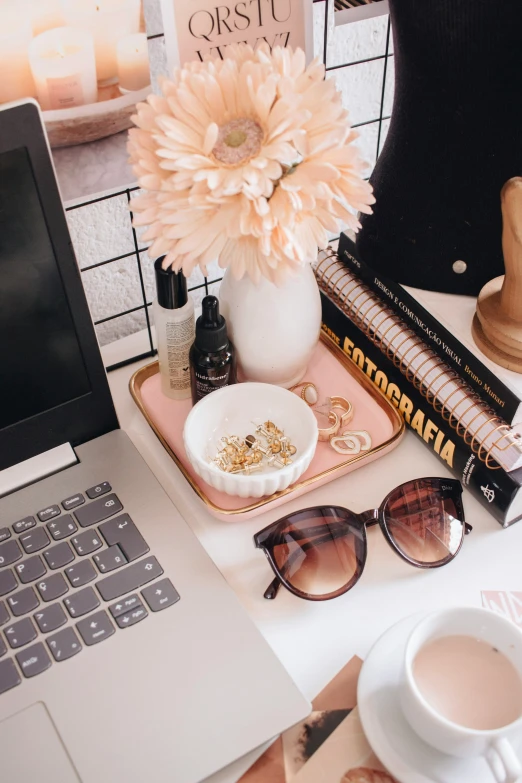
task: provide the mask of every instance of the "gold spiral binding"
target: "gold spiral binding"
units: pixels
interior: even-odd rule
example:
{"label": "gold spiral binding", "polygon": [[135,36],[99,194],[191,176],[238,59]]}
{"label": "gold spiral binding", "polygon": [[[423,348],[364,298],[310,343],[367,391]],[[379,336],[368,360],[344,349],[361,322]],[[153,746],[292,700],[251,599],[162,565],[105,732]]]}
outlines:
{"label": "gold spiral binding", "polygon": [[410,367],[406,368],[406,372],[405,375],[409,382],[413,384],[413,380],[415,375],[415,371],[413,368],[413,364],[416,359],[428,350],[432,350],[423,342],[421,342],[421,348],[414,356],[411,360],[409,360]]}
{"label": "gold spiral binding", "polygon": [[417,342],[414,342],[412,346],[406,350],[403,356],[399,361],[398,365],[397,365],[401,373],[407,378],[408,367],[406,363],[406,358],[409,352],[420,345],[423,345],[423,342],[417,336]]}
{"label": "gold spiral binding", "polygon": [[[357,281],[352,286],[346,294],[344,285],[340,291],[339,298],[342,304],[346,306],[347,308],[351,309],[351,303],[348,298],[352,292],[358,287],[362,285],[362,283]],[[354,278],[349,276],[345,285],[348,285],[353,282]],[[342,295],[343,298],[341,298],[341,293]]]}
{"label": "gold spiral binding", "polygon": [[[440,358],[431,366],[429,366],[427,372],[422,377],[418,377],[419,371],[424,364],[437,358],[437,357],[430,348],[431,355],[419,365],[414,375],[414,385],[425,398],[428,399],[426,390],[429,390],[433,382],[426,384],[426,378],[428,374],[439,367],[443,367],[446,364],[444,360]],[[441,376],[439,373],[434,380]]]}
{"label": "gold spiral binding", "polygon": [[[371,336],[370,331],[374,318],[378,315],[383,313],[382,307],[379,302],[374,302],[371,308],[367,311],[366,316],[368,319],[367,323],[365,325],[365,334],[372,340],[372,334]],[[376,313],[370,318],[369,318],[369,314],[374,307],[378,308]]]}
{"label": "gold spiral binding", "polygon": [[[440,411],[442,418],[446,421],[451,422],[451,417],[455,415],[448,405],[449,401],[453,395],[457,392],[464,392],[466,391],[465,387],[459,386],[457,385],[453,392],[448,396],[442,406]],[[448,407],[449,415],[446,419],[445,411]],[[469,394],[466,394],[460,402],[469,397]],[[455,377],[460,378],[457,372]]]}
{"label": "gold spiral binding", "polygon": [[[467,413],[474,408],[481,402],[479,395],[475,391],[470,391],[470,393],[465,396],[472,401],[470,405],[466,407],[466,408],[462,414],[460,414],[455,428],[457,433],[459,437],[463,438],[466,431],[466,426],[464,423],[464,419]],[[451,421],[450,424],[451,427]]]}
{"label": "gold spiral binding", "polygon": [[[380,349],[381,349],[378,333],[379,326],[373,327],[373,323],[378,314],[384,316],[382,323],[384,323],[393,313],[389,308],[385,309],[382,308],[372,317],[366,326],[365,333],[374,345]],[[373,328],[373,335],[370,330]]]}
{"label": "gold spiral binding", "polygon": [[[440,396],[441,391],[450,383],[454,382],[455,378],[459,375],[452,369],[448,370],[448,375],[451,375],[439,388],[437,392],[437,397],[434,401],[433,406],[437,412],[441,413],[444,407],[445,403],[441,401]],[[438,407],[440,404],[440,408]]]}
{"label": "gold spiral binding", "polygon": [[390,358],[394,365],[394,366],[398,367],[397,358],[399,352],[402,346],[411,339],[411,333],[406,333],[405,337],[399,343],[395,348],[391,342],[389,348],[386,353],[387,357]]}
{"label": "gold spiral binding", "polygon": [[[499,449],[498,445],[501,441],[512,433],[513,428],[506,424],[500,425],[497,429],[505,428],[505,432],[495,443],[491,445],[487,452],[485,463],[488,468],[492,470],[500,469],[501,465],[492,457],[491,453],[494,447],[502,451],[508,448],[510,444],[508,442],[503,449]],[[491,464],[492,461],[495,464]]]}
{"label": "gold spiral binding", "polygon": [[[341,273],[331,289],[331,294],[333,298],[337,298],[338,297],[337,288],[338,284],[344,279],[346,270],[342,269],[338,264],[336,271]],[[331,280],[332,278],[333,280],[333,274],[332,276]]]}
{"label": "gold spiral binding", "polygon": [[[364,321],[363,323],[364,316],[361,317],[360,312],[362,306],[373,298],[371,291],[363,301],[357,308],[353,313],[352,318],[353,322],[361,322],[361,326],[364,332]],[[368,294],[369,289],[365,289],[367,290],[356,296],[352,303],[352,307],[354,307],[355,303],[360,296],[365,293]]]}
{"label": "gold spiral binding", "polygon": [[335,261],[326,269],[325,273],[331,270],[331,272],[327,280],[323,274],[322,281],[323,285],[328,289],[330,284],[330,281],[335,273],[338,271],[338,266]]}
{"label": "gold spiral binding", "polygon": [[[509,434],[510,427],[504,422],[499,418],[500,424],[495,427],[492,431],[487,437],[493,437],[495,433],[501,431],[499,430],[504,430],[503,435],[495,441],[487,448],[482,444],[480,444],[479,449],[477,453],[478,458],[482,460],[483,462],[487,462],[488,457],[490,457],[493,450],[497,447],[501,440]],[[481,455],[481,451],[484,451],[485,457]]]}
{"label": "gold spiral binding", "polygon": [[[424,389],[420,389],[421,393],[427,399],[428,403],[432,405],[436,397],[437,392],[432,390],[433,384],[440,378],[446,375],[447,371],[447,366],[445,362],[441,365],[436,365],[444,367]],[[431,399],[429,398],[431,394]]]}
{"label": "gold spiral binding", "polygon": [[[501,418],[495,415],[495,416],[486,419],[486,421],[481,424],[476,431],[473,436],[470,443],[470,448],[475,454],[479,455],[481,449],[481,445],[478,441],[478,436],[480,431],[487,425],[496,421],[500,422],[502,424],[503,422]],[[478,448],[477,450],[475,443],[477,442]]]}
{"label": "gold spiral binding", "polygon": [[[486,412],[483,410],[479,410],[479,412],[474,416],[470,420],[464,431],[463,439],[466,445],[470,446],[472,441],[475,440],[473,434],[470,441],[468,443],[468,438],[470,434],[469,430],[473,423],[477,419],[481,416]],[[477,403],[474,404],[477,406]]]}
{"label": "gold spiral binding", "polygon": [[392,322],[385,330],[380,338],[379,343],[375,343],[386,356],[387,354],[387,350],[388,346],[384,342],[388,333],[393,329],[401,325],[397,321],[395,314],[392,314],[391,318]]}

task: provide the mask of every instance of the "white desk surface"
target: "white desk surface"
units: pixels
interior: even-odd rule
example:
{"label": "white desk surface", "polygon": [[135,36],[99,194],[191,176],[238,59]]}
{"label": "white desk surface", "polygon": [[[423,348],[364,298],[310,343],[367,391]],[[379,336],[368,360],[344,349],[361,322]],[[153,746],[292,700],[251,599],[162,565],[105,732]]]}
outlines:
{"label": "white desk surface", "polygon": [[[110,373],[109,379],[121,425],[127,432],[179,510],[226,579],[249,614],[304,694],[311,700],[355,653],[364,658],[379,635],[401,618],[419,610],[431,610],[456,605],[481,606],[481,590],[521,591],[522,521],[504,530],[468,492],[464,492],[466,519],[474,527],[454,562],[442,568],[424,571],[411,567],[393,553],[378,528],[370,529],[368,560],[362,577],[355,588],[335,600],[315,603],[300,599],[282,589],[275,601],[264,600],[263,593],[273,576],[264,554],[252,545],[253,534],[286,512],[320,503],[338,504],[360,511],[378,506],[389,490],[413,477],[450,475],[441,462],[409,431],[397,449],[377,461],[270,512],[245,521],[220,521],[211,516],[163,449],[134,404],[128,391],[128,381],[139,363]],[[474,308],[474,299],[422,292],[422,301],[450,324],[454,332],[470,340],[469,329]],[[522,377],[509,372],[510,381],[522,391]],[[343,394],[343,389],[330,389],[330,394]],[[109,348],[111,358],[115,358],[115,345]],[[132,344],[133,337],[125,339],[127,349]]]}

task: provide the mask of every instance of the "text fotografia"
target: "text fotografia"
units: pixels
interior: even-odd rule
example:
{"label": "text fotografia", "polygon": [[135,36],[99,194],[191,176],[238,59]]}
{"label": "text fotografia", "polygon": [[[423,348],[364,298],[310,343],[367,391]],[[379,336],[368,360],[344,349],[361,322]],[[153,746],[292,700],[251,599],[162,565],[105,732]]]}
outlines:
{"label": "text fotografia", "polygon": [[435,331],[431,329],[404,303],[375,276],[374,283],[400,310],[426,334],[429,339],[445,351],[453,360],[457,364],[461,366],[462,362],[461,358],[439,337]]}
{"label": "text fotografia", "polygon": [[[195,52],[201,62],[208,55],[223,58],[226,47],[232,44],[242,43],[249,44],[255,49],[262,44],[267,44],[271,50],[275,46],[287,47],[291,43],[292,5],[296,0],[243,0],[230,4],[223,4],[197,10],[188,18],[188,30],[193,39],[201,42],[200,47]],[[286,29],[279,29],[283,24]]]}

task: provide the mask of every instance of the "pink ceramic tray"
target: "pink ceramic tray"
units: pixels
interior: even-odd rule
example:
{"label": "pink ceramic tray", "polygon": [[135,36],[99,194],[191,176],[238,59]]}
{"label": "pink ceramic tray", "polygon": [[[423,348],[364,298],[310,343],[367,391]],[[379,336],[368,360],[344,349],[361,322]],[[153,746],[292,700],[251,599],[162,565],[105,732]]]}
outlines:
{"label": "pink ceramic tray", "polygon": [[150,425],[195,492],[216,517],[225,518],[233,516],[250,517],[283,503],[374,460],[396,447],[404,433],[404,423],[398,411],[388,399],[382,395],[369,379],[342,351],[330,338],[323,334],[303,381],[316,383],[320,401],[329,396],[340,395],[350,400],[354,407],[354,416],[348,427],[355,430],[364,429],[370,433],[373,445],[370,451],[348,458],[335,452],[328,443],[319,442],[316,453],[309,468],[296,483],[285,490],[270,496],[248,499],[229,496],[206,484],[194,471],[185,454],[182,435],[185,420],[192,406],[190,400],[172,401],[161,393],[158,361],[137,370],[131,379],[130,390],[135,401]]}

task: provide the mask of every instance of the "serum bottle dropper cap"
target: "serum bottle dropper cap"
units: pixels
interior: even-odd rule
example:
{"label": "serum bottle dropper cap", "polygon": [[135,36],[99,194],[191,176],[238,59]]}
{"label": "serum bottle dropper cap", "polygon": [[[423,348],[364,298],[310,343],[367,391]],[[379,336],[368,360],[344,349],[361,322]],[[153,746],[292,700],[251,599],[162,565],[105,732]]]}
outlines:
{"label": "serum bottle dropper cap", "polygon": [[224,318],[219,311],[219,304],[218,299],[214,296],[207,296],[203,299],[202,306],[202,315],[197,319],[196,328],[196,343],[199,349],[206,353],[216,353],[227,348],[229,342],[226,323]]}

